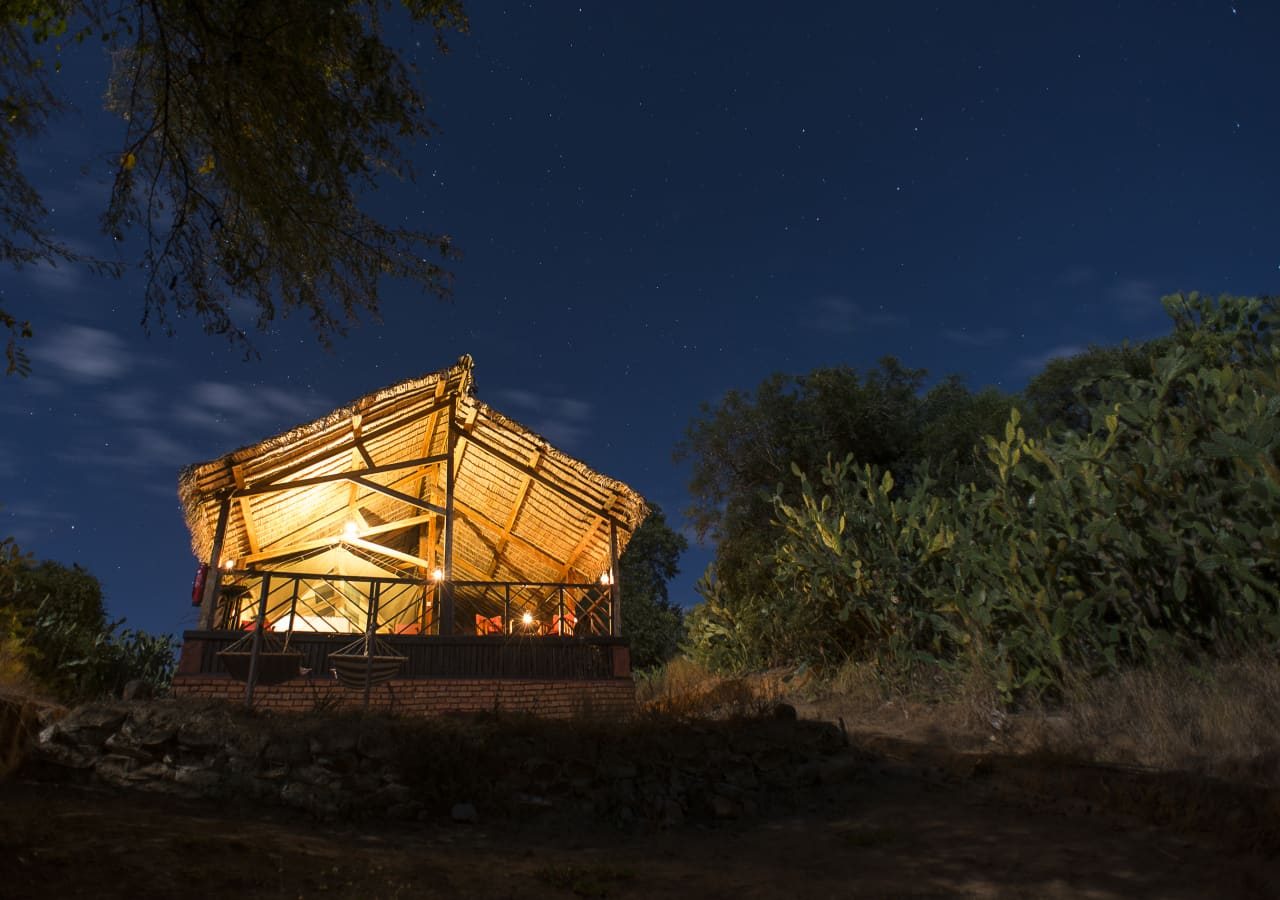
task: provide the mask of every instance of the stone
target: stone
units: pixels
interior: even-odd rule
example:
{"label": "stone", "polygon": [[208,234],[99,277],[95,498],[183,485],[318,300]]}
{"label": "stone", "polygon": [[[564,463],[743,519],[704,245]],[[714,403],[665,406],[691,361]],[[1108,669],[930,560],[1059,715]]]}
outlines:
{"label": "stone", "polygon": [[111,753],[98,757],[94,766],[94,774],[110,783],[119,783],[127,781],[126,776],[137,768],[137,759],[128,755],[116,753]]}
{"label": "stone", "polygon": [[396,804],[387,808],[387,816],[392,819],[400,821],[412,821],[418,819],[424,810],[424,804],[416,800],[410,800],[405,802]]}
{"label": "stone", "polygon": [[177,730],[176,738],[180,747],[193,750],[207,750],[217,748],[221,743],[220,729],[205,717],[197,716],[186,721]]}
{"label": "stone", "polygon": [[792,705],[784,702],[780,702],[774,706],[772,712],[773,718],[782,721],[796,721],[798,717],[796,708]]}
{"label": "stone", "polygon": [[512,801],[518,806],[534,808],[549,808],[554,805],[552,801],[544,797],[537,795],[533,795],[521,792],[518,792],[512,795]]}
{"label": "stone", "polygon": [[289,777],[291,781],[296,781],[315,786],[327,786],[333,781],[333,775],[325,768],[315,765],[300,765],[291,767],[289,771]]}
{"label": "stone", "polygon": [[111,706],[94,705],[79,708],[41,733],[40,740],[44,743],[47,734],[49,740],[96,749],[101,747],[108,737],[115,733],[124,724],[127,714],[125,710]]}
{"label": "stone", "polygon": [[365,731],[358,736],[356,748],[361,756],[369,760],[374,760],[382,762],[393,760],[396,756],[396,749],[393,742],[386,735]]}
{"label": "stone", "polygon": [[121,730],[119,734],[127,737],[138,746],[152,750],[162,747],[172,741],[176,736],[177,728],[171,724],[161,723],[129,721]]}
{"label": "stone", "polygon": [[717,819],[735,819],[740,815],[741,809],[739,803],[729,798],[718,793],[711,796],[710,801],[712,813]]}
{"label": "stone", "polygon": [[133,701],[154,699],[155,694],[153,686],[149,683],[140,679],[133,679],[125,683],[122,693],[122,699],[126,701]]}
{"label": "stone", "polygon": [[207,792],[212,792],[219,787],[222,781],[222,777],[220,773],[209,769],[186,766],[180,766],[173,771],[173,779],[175,783],[202,793]]}
{"label": "stone", "polygon": [[33,759],[59,767],[80,770],[87,770],[93,767],[97,758],[96,749],[79,747],[44,739],[43,733],[41,739],[32,750]]}
{"label": "stone", "polygon": [[109,736],[102,746],[112,753],[128,757],[133,760],[144,762],[148,762],[155,758],[155,754],[138,745],[124,730]]}
{"label": "stone", "polygon": [[375,795],[380,803],[389,807],[406,803],[414,799],[414,791],[403,784],[393,783],[383,787]]}
{"label": "stone", "polygon": [[684,823],[684,811],[680,804],[673,799],[667,799],[663,805],[659,823],[664,827],[675,827]]}
{"label": "stone", "polygon": [[312,759],[308,741],[298,736],[277,736],[268,742],[263,752],[264,760],[269,763],[295,765],[304,765],[310,763]]}
{"label": "stone", "polygon": [[758,787],[758,782],[755,769],[756,768],[748,762],[742,764],[734,765],[726,768],[723,776],[725,781],[737,787],[745,789],[752,790]]}
{"label": "stone", "polygon": [[789,763],[791,755],[786,749],[779,747],[771,747],[765,749],[753,757],[754,764],[761,772],[770,772],[784,767]]}
{"label": "stone", "polygon": [[465,824],[476,824],[479,820],[478,812],[472,803],[455,803],[451,810],[451,819],[455,822]]}
{"label": "stone", "polygon": [[638,771],[635,765],[628,763],[614,760],[604,763],[600,768],[600,773],[604,778],[614,780],[633,779],[637,776]]}
{"label": "stone", "polygon": [[327,754],[351,754],[357,751],[359,740],[357,733],[348,729],[333,729],[321,733],[319,737]]}

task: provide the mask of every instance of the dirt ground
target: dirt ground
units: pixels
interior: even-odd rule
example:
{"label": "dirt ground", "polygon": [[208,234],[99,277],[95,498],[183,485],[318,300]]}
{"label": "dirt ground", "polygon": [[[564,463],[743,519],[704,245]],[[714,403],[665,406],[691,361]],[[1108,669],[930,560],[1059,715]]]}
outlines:
{"label": "dirt ground", "polygon": [[627,833],[596,823],[546,818],[511,822],[451,823],[445,809],[435,824],[400,826],[322,824],[295,813],[263,808],[211,808],[207,803],[123,790],[13,778],[0,785],[0,898],[183,897],[733,898],[911,897],[1128,898],[1280,897],[1280,862],[1273,844],[1250,842],[1248,829],[1201,831],[1172,815],[1176,827],[1150,825],[1151,817],[1117,813],[1105,800],[1116,793],[1115,782],[1074,783],[1072,773],[1028,779],[1028,765],[1004,766],[974,754],[944,756],[927,746],[875,735],[855,734],[846,776],[793,796],[789,811],[745,819]]}

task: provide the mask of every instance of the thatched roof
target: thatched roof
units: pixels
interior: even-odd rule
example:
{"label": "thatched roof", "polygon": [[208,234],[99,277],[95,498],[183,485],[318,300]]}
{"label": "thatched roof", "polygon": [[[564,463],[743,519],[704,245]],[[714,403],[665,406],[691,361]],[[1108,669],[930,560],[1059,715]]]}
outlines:
{"label": "thatched roof", "polygon": [[409,499],[443,508],[451,412],[454,429],[454,578],[461,580],[560,581],[594,580],[609,567],[611,522],[616,523],[619,553],[648,512],[642,497],[626,485],[597,473],[551,446],[545,439],[473,397],[472,358],[463,356],[455,366],[379,390],[311,422],[208,462],[186,467],[179,476],[179,494],[197,558],[209,560],[222,499],[233,497],[221,558],[267,568],[328,546],[355,545],[389,569],[422,571],[413,559],[439,565],[443,542],[443,518]]}

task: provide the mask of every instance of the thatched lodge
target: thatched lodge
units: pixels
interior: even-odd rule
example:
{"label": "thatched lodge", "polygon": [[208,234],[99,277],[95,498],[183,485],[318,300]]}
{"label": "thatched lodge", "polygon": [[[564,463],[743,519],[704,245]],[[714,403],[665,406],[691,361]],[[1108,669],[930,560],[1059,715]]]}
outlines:
{"label": "thatched lodge", "polygon": [[200,609],[198,629],[186,632],[174,692],[240,699],[259,706],[302,709],[358,702],[410,713],[505,708],[559,715],[628,706],[633,700],[627,644],[620,631],[621,594],[616,560],[647,513],[643,499],[626,485],[597,473],[475,397],[471,357],[465,355],[452,367],[379,390],[308,424],[182,471],[178,490],[200,567],[192,597]]}

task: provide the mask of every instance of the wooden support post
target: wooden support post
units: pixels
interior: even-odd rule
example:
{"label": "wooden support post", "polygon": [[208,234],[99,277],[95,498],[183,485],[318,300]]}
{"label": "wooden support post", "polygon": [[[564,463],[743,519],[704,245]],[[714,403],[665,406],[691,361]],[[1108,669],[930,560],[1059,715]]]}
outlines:
{"label": "wooden support post", "polygon": [[375,581],[370,584],[369,611],[366,626],[365,642],[366,662],[366,667],[363,702],[363,707],[367,713],[369,706],[371,695],[373,658],[376,640],[377,621],[380,592],[380,583]]}
{"label": "wooden support post", "polygon": [[454,526],[455,471],[454,450],[456,443],[455,418],[456,413],[456,396],[451,402],[449,408],[446,472],[446,486],[443,559],[443,601],[440,619],[440,635],[453,635],[455,628],[454,589],[453,580]]}
{"label": "wooden support post", "polygon": [[253,697],[258,675],[259,665],[270,583],[270,575],[263,574],[259,604],[251,650],[248,676],[247,676],[244,701],[246,709],[252,709]]}
{"label": "wooden support post", "polygon": [[616,522],[610,519],[610,606],[611,632],[614,637],[621,636],[622,632],[621,601],[618,566],[618,539]]}
{"label": "wooden support post", "polygon": [[291,597],[288,624],[285,646],[287,650],[296,624],[296,613],[301,584],[300,579],[295,578],[293,582],[293,588]]}
{"label": "wooden support post", "polygon": [[231,497],[225,496],[220,505],[218,521],[216,526],[211,555],[209,574],[206,578],[204,593],[201,602],[201,609],[198,626],[200,630],[208,630],[213,627],[218,599],[222,569],[220,556],[222,552],[231,506]]}

